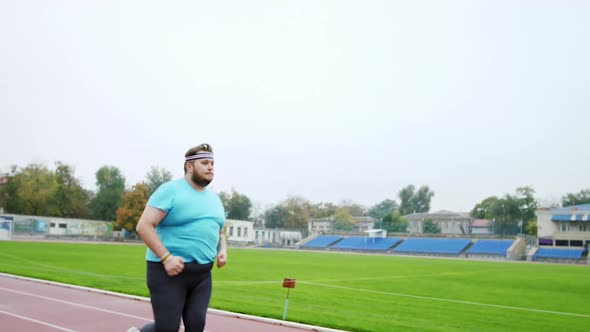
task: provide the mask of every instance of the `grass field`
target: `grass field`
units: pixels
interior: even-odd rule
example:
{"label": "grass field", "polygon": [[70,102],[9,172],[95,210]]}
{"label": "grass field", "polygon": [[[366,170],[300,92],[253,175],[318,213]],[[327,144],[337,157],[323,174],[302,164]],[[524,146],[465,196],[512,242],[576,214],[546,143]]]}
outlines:
{"label": "grass field", "polygon": [[[317,252],[241,249],[230,248],[228,265],[222,269],[214,269],[214,289],[210,307],[281,319],[286,292],[281,286],[284,277],[297,278],[296,288],[290,294],[288,320],[354,331],[588,331],[590,327],[590,266],[560,265],[403,257],[390,255],[364,255]],[[9,273],[145,296],[148,296],[145,280],[144,246],[0,241],[0,272]]]}

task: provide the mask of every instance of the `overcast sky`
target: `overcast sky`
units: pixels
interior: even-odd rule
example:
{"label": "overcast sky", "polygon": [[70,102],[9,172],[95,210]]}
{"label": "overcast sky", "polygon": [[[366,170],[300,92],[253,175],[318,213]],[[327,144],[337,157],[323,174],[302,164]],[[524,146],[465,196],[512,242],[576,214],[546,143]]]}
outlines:
{"label": "overcast sky", "polygon": [[264,208],[297,194],[314,202],[351,200],[368,207],[388,198],[397,200],[397,194],[406,184],[427,185],[435,192],[431,210],[469,211],[485,197],[513,193],[518,186],[532,185],[542,200],[558,200],[562,195],[590,187],[590,1],[476,1],[392,1],[300,0],[236,1],[0,1],[0,172],[39,161],[53,169],[56,160],[73,166],[84,187],[95,190],[95,172],[103,165],[117,166],[130,186],[142,180],[152,165],[170,170],[176,178],[181,176],[185,150],[204,141],[213,145],[216,153],[216,178],[212,185],[215,191],[236,189]]}

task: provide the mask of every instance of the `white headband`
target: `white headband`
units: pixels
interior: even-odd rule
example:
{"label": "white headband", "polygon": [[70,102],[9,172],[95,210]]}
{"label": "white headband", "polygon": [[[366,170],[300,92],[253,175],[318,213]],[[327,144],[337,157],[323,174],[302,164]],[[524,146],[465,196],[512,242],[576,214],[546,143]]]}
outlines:
{"label": "white headband", "polygon": [[214,159],[214,157],[213,153],[209,152],[205,152],[203,153],[199,153],[185,157],[185,161],[197,160],[202,159]]}

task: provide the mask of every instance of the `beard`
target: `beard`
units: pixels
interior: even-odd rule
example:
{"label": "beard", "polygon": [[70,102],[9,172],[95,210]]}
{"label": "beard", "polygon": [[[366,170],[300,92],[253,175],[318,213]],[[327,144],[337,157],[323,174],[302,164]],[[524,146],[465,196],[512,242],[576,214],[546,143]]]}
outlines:
{"label": "beard", "polygon": [[211,183],[212,179],[213,178],[210,179],[199,175],[195,172],[193,172],[191,178],[192,181],[199,186],[204,188],[205,187]]}

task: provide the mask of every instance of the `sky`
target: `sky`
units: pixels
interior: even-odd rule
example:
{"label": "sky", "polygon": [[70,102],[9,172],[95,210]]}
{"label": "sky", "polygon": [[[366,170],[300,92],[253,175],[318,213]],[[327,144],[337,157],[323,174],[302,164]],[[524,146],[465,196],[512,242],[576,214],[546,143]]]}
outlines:
{"label": "sky", "polygon": [[215,148],[216,177],[211,186],[216,192],[235,190],[248,196],[258,208],[267,208],[294,195],[316,202],[352,201],[368,207],[396,196],[405,185],[428,186],[434,193],[430,210],[468,211],[488,196],[513,194],[518,186],[532,186],[541,202],[559,202],[562,195],[590,188],[590,42],[590,1],[499,0],[429,1],[268,0],[234,1],[0,1],[0,172],[7,173],[12,165],[44,164],[53,169],[57,160],[72,166],[85,188],[95,190],[95,172],[104,165],[119,167],[129,186],[142,181],[152,165],[169,170],[175,178],[181,177],[185,151],[205,141]]}

